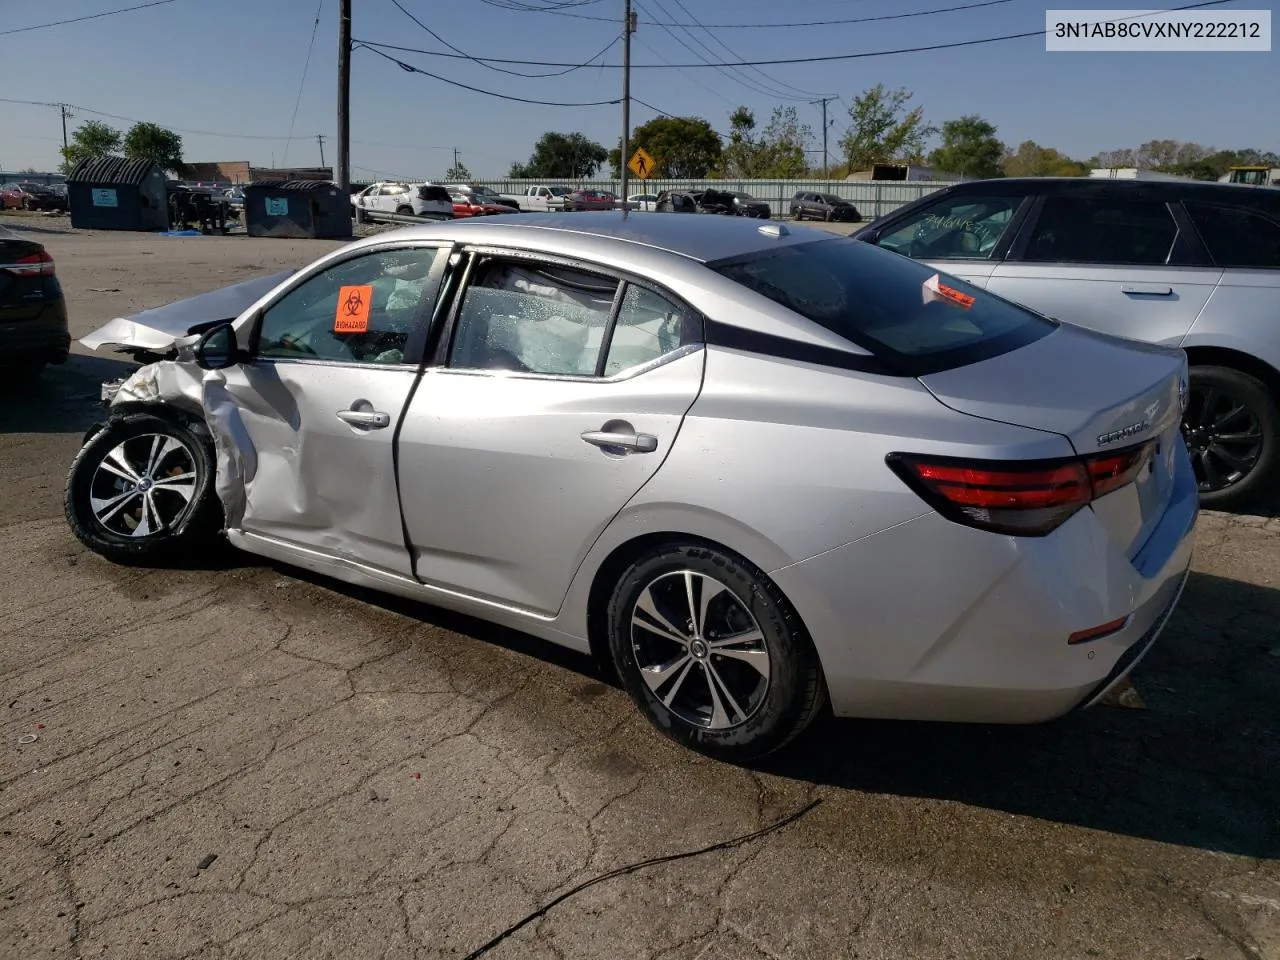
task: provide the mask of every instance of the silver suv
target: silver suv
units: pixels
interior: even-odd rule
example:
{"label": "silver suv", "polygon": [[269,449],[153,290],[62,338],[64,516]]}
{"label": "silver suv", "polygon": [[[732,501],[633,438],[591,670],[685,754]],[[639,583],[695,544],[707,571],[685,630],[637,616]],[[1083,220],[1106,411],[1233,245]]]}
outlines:
{"label": "silver suv", "polygon": [[1280,461],[1280,190],[1215,183],[1038,178],[965,182],[934,192],[876,221],[853,236],[924,262],[1052,317],[1126,338],[1183,347],[1189,357],[1191,383],[1182,426],[1196,472],[1202,504],[1235,509],[1274,489]]}

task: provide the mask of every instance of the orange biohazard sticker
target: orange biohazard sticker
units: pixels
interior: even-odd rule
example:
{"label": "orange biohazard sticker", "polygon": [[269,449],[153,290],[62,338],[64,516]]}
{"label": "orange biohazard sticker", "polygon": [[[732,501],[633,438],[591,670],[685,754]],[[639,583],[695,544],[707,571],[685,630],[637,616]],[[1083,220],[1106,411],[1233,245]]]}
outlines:
{"label": "orange biohazard sticker", "polygon": [[970,308],[976,301],[973,296],[941,283],[940,275],[936,273],[922,284],[922,297],[924,305],[936,301],[950,302],[966,309]]}
{"label": "orange biohazard sticker", "polygon": [[339,291],[335,315],[334,333],[362,333],[367,332],[374,288],[370,285],[342,286]]}

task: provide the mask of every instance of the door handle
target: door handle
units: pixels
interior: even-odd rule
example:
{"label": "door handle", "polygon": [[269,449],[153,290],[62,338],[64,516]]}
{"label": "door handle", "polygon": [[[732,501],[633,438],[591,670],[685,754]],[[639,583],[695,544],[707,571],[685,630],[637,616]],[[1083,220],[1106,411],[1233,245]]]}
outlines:
{"label": "door handle", "polygon": [[1166,296],[1172,295],[1173,291],[1171,287],[1167,285],[1145,284],[1124,284],[1121,288],[1122,293],[1129,295],[1143,295]]}
{"label": "door handle", "polygon": [[346,409],[337,412],[336,416],[341,420],[353,426],[375,429],[381,429],[390,425],[390,415],[381,411]]}
{"label": "door handle", "polygon": [[644,453],[656,451],[658,446],[658,438],[652,435],[632,432],[628,433],[603,430],[599,431],[588,431],[581,434],[581,438],[588,443],[603,449],[614,448]]}

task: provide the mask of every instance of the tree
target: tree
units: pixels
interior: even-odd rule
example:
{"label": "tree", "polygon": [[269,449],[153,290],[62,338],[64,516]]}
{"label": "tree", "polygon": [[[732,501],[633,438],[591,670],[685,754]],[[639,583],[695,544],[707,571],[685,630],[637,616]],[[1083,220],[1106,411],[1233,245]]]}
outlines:
{"label": "tree", "polygon": [[61,168],[63,173],[69,173],[74,166],[85,159],[112,155],[119,152],[122,138],[120,132],[100,121],[88,121],[73,132],[68,146],[61,151],[64,159]]}
{"label": "tree", "polygon": [[722,150],[720,165],[716,172],[721,177],[742,179],[765,178],[793,179],[806,176],[805,144],[812,136],[811,128],[799,122],[796,107],[775,107],[769,123],[758,137],[754,133],[756,122],[752,111],[744,106],[736,109],[730,117],[730,145]]}
{"label": "tree", "polygon": [[568,134],[547,131],[537,142],[528,162],[524,164],[513,163],[508,175],[513,178],[565,178],[574,179],[592,177],[608,157],[608,151],[601,145],[576,132]]}
{"label": "tree", "polygon": [[445,179],[450,182],[455,183],[465,182],[472,179],[472,174],[461,160],[456,160],[454,164],[445,172]]}
{"label": "tree", "polygon": [[[720,138],[705,119],[693,117],[671,117],[659,116],[635,128],[630,139],[631,151],[641,147],[654,159],[655,165],[651,174],[652,178],[704,178],[719,164],[722,151]],[[621,167],[627,158],[622,158],[620,143],[617,149],[609,151],[609,160],[615,177],[620,176]]]}
{"label": "tree", "polygon": [[132,126],[124,138],[123,145],[125,156],[132,159],[147,159],[155,161],[162,169],[169,171],[180,177],[185,173],[186,166],[182,159],[182,137],[176,133],[151,122],[140,122]]}
{"label": "tree", "polygon": [[919,162],[922,158],[925,141],[938,131],[924,122],[923,106],[904,111],[913,94],[903,88],[888,90],[881,82],[855,98],[849,110],[849,129],[840,141],[850,171],[866,170],[877,162]]}
{"label": "tree", "polygon": [[983,179],[1002,176],[1001,161],[1005,152],[1004,144],[996,137],[997,128],[977,115],[965,115],[958,119],[944,122],[941,129],[942,144],[929,155],[929,163],[938,170]]}
{"label": "tree", "polygon": [[1004,175],[1012,177],[1076,176],[1082,176],[1088,174],[1088,166],[1061,153],[1056,149],[1040,146],[1032,140],[1021,142],[1015,151],[1005,154],[1002,165]]}

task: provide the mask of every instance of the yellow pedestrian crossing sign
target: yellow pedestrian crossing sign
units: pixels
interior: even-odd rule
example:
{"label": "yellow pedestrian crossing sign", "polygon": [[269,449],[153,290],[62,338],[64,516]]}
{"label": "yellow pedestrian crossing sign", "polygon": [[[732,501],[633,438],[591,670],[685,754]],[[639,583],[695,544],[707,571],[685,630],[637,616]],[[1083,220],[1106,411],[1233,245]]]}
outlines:
{"label": "yellow pedestrian crossing sign", "polygon": [[651,177],[655,163],[652,157],[642,148],[638,148],[628,162],[628,167],[640,180],[646,180]]}

